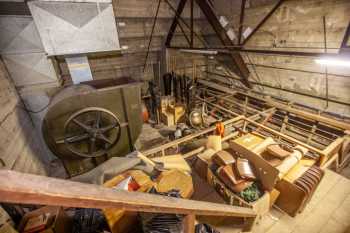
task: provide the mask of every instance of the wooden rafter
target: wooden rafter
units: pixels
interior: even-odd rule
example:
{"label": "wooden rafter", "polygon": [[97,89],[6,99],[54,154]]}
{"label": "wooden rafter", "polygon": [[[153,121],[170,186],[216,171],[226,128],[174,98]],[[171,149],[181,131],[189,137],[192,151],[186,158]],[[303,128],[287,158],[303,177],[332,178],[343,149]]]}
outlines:
{"label": "wooden rafter", "polygon": [[185,7],[187,0],[181,0],[179,3],[173,19],[173,21],[170,27],[166,40],[165,44],[168,48],[170,46],[172,38],[173,38],[176,28],[179,22],[179,19],[178,19],[181,15]]}
{"label": "wooden rafter", "polygon": [[[222,26],[219,21],[212,7],[207,0],[195,0],[197,4],[202,11],[206,17],[209,23],[224,46],[231,47],[235,45],[228,36],[226,30]],[[235,51],[231,51],[228,55],[232,62],[233,72],[237,74],[240,78],[240,80],[245,86],[250,88],[251,86],[248,80],[250,73],[248,68],[239,52]],[[173,20],[172,24],[168,33],[165,45],[170,48],[171,41],[173,37],[176,27],[179,23],[179,19],[181,19],[181,14],[183,11],[186,4],[187,0],[181,0],[175,13],[175,16]],[[193,14],[191,17],[191,26],[189,27],[191,31],[191,37],[194,33],[193,28]],[[191,49],[193,46],[193,41],[192,39],[190,46]],[[191,12],[193,9],[193,5],[191,5]]]}

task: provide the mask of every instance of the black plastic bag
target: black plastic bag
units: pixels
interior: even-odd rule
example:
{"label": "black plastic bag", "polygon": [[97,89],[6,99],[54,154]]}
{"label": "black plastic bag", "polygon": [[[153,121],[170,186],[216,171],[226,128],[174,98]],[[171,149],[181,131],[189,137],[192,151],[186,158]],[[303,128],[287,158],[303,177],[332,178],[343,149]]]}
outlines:
{"label": "black plastic bag", "polygon": [[216,230],[207,224],[197,224],[195,227],[195,233],[220,233],[220,232]]}
{"label": "black plastic bag", "polygon": [[73,219],[73,233],[98,233],[102,232],[107,229],[108,231],[108,225],[103,214],[101,210],[95,209],[76,209]]}
{"label": "black plastic bag", "polygon": [[[183,219],[183,215],[169,214],[159,214],[144,213],[140,214],[142,224],[142,228],[144,233],[181,233],[183,228],[182,223]],[[173,197],[176,197],[181,198],[180,194],[178,190],[172,190],[166,193],[159,193],[153,188],[152,188],[149,193]]]}

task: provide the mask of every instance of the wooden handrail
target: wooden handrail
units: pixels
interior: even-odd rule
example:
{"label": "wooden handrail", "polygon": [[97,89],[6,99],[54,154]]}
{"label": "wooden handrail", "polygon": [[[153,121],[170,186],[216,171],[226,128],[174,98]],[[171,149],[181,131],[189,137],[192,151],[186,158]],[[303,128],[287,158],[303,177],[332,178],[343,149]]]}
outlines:
{"label": "wooden handrail", "polygon": [[0,170],[0,202],[4,202],[30,204],[49,205],[68,207],[93,208],[103,209],[106,208],[118,208],[128,211],[160,213],[168,213],[188,215],[227,216],[238,217],[255,218],[256,214],[254,210],[248,208],[219,204],[175,198],[151,194],[110,189],[97,185],[83,183],[41,176],[22,173],[8,170]]}

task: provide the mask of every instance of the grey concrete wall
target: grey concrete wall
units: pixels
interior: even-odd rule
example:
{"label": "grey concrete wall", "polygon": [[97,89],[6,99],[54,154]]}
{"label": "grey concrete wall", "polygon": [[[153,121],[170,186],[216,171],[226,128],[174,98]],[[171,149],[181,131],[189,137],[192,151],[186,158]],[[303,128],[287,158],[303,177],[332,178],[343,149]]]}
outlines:
{"label": "grey concrete wall", "polygon": [[0,58],[0,106],[1,104],[0,113],[0,151],[1,167],[23,172],[37,174],[46,175],[48,170],[49,162],[45,156],[37,139],[38,138],[31,120],[27,112],[23,108],[23,106],[18,96],[14,86],[8,75],[5,66]]}
{"label": "grey concrete wall", "polygon": [[31,16],[0,16],[0,54],[1,54],[13,81],[16,86],[20,88],[23,87],[39,85],[58,85],[58,81],[52,61],[46,57],[38,32]]}

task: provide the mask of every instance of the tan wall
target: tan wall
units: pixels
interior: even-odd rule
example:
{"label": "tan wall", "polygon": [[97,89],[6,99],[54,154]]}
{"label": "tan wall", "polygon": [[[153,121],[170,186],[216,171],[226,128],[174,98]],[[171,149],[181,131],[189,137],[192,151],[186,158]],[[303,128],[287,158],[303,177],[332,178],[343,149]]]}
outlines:
{"label": "tan wall", "polygon": [[200,54],[198,54],[183,52],[176,50],[172,49],[168,49],[167,59],[168,63],[167,70],[169,72],[173,71],[177,74],[181,75],[185,75],[191,78],[199,78],[206,74],[202,71],[206,71],[207,61],[207,57]]}
{"label": "tan wall", "polygon": [[[345,32],[350,20],[350,1],[346,0],[287,0],[280,7],[252,37],[244,48],[274,50],[300,51],[313,52],[324,52],[323,16],[326,16],[327,45],[328,51],[337,53],[343,39]],[[256,77],[253,67],[249,65],[251,73],[251,79],[260,79],[260,82],[270,85],[309,94],[326,97],[326,84],[325,67],[315,63],[315,58],[311,57],[281,56],[249,53],[250,62],[245,53],[241,53],[247,63],[252,63],[258,66],[255,67],[259,77]],[[350,69],[343,69],[328,67],[329,98],[345,102],[350,103]],[[333,112],[350,116],[350,107],[342,105],[329,103],[328,108],[325,101],[294,94],[269,88],[264,88],[265,93],[284,97],[290,100],[298,102],[327,111]],[[244,30],[248,27],[253,29],[270,10],[274,5],[264,5],[260,7],[254,6],[246,9],[244,24]],[[239,10],[232,18],[233,25],[238,29],[239,15]]]}
{"label": "tan wall", "polygon": [[34,128],[27,112],[23,110],[20,100],[12,83],[9,79],[2,60],[0,58],[0,99],[1,103],[0,114],[0,157],[5,166],[5,168],[28,173],[39,174],[47,174],[45,166],[41,158],[43,156],[39,148],[37,137]]}

